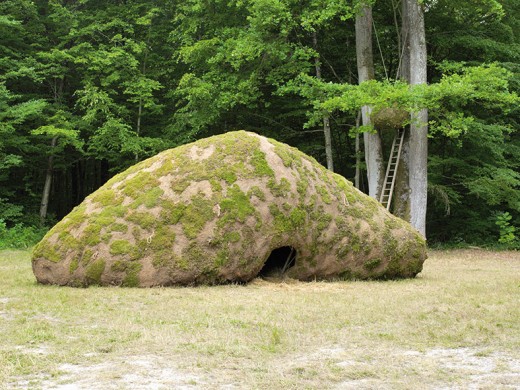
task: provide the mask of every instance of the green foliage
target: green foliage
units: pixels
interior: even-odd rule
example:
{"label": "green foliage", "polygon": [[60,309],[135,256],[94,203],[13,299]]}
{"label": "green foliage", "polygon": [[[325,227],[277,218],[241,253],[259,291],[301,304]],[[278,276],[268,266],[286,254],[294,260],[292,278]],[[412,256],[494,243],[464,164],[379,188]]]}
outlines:
{"label": "green foliage", "polygon": [[80,137],[79,131],[73,128],[74,126],[68,113],[61,110],[57,110],[52,117],[48,119],[49,124],[41,126],[31,131],[31,134],[36,136],[40,135],[44,136],[48,139],[56,138],[57,144],[52,152],[55,154],[59,152],[63,152],[69,145],[78,151],[82,151],[84,144],[83,140]]}
{"label": "green foliage", "polygon": [[9,203],[4,199],[0,198],[0,221],[6,221],[13,220],[21,216],[22,214],[23,207],[21,206]]}
{"label": "green foliage", "polygon": [[[353,16],[359,11],[359,2],[312,0],[301,2],[275,0],[227,1],[152,2],[141,0],[118,2],[85,1],[77,2],[48,1],[38,2],[7,0],[0,2],[0,217],[9,226],[36,226],[46,170],[53,157],[53,182],[49,206],[50,220],[60,220],[87,195],[102,185],[110,176],[159,151],[212,134],[245,128],[287,142],[324,163],[323,136],[319,130],[324,113],[330,117],[336,170],[351,180],[354,176],[355,134],[376,129],[355,126],[358,108],[369,103],[376,113],[389,107],[409,111],[428,106],[430,135],[429,187],[430,191],[429,234],[433,241],[459,240],[481,242],[494,235],[494,212],[506,210],[515,216],[519,213],[520,117],[518,94],[520,90],[519,0],[430,1],[425,16],[429,54],[429,85],[411,88],[395,79],[401,59],[394,17],[395,1],[383,0],[373,3],[374,24],[378,53],[375,57],[376,80],[357,85]],[[222,180],[232,184],[245,167],[205,173],[216,189]],[[261,152],[248,157],[247,165],[272,180],[274,173]],[[136,200],[132,207],[153,207],[162,200],[159,189],[150,198]],[[280,155],[287,167],[298,162],[289,155]],[[304,177],[298,184],[300,194],[307,192]],[[140,221],[150,230],[155,223],[145,218]],[[321,65],[322,79],[316,78],[316,65]],[[461,232],[460,221],[467,227]]]}
{"label": "green foliage", "polygon": [[496,218],[495,224],[499,227],[499,235],[498,242],[510,248],[516,248],[520,247],[520,242],[519,238],[515,234],[517,230],[515,226],[511,225],[511,221],[512,217],[509,212],[504,212],[500,213],[497,213],[495,218]]}
{"label": "green foliage", "polygon": [[10,228],[8,228],[4,220],[0,219],[0,249],[14,248],[15,249],[23,249],[31,247],[41,240],[47,231],[47,228],[40,228],[33,226],[25,226],[22,224],[17,224]]}
{"label": "green foliage", "polygon": [[[428,107],[430,115],[429,127],[431,135],[441,134],[456,138],[470,129],[482,109],[490,110],[499,109],[506,113],[519,105],[520,101],[517,94],[508,90],[508,82],[513,75],[501,66],[493,65],[458,68],[459,72],[451,74],[445,73],[440,81],[436,84],[411,86],[400,81],[382,81],[370,80],[358,85],[326,82],[304,74],[289,83],[282,89],[283,93],[297,93],[309,101],[313,109],[308,114],[307,127],[314,126],[322,120],[324,113],[333,114],[337,112],[357,113],[365,105],[371,106],[374,113],[387,109],[399,109],[409,112]],[[479,109],[472,115],[461,111],[469,107],[473,107],[478,101]],[[363,127],[356,131],[367,131]]]}

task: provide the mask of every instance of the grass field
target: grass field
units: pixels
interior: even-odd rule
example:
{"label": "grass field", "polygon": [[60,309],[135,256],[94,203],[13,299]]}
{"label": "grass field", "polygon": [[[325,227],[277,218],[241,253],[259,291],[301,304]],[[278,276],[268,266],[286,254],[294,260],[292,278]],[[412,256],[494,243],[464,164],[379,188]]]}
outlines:
{"label": "grass field", "polygon": [[107,389],[402,389],[472,388],[477,389],[520,389],[520,252],[432,251],[422,273],[416,279],[384,282],[295,282],[271,283],[259,279],[246,286],[231,285],[214,287],[141,289],[99,288],[78,289],[37,285],[31,271],[29,253],[25,251],[1,251],[0,257],[0,388]]}

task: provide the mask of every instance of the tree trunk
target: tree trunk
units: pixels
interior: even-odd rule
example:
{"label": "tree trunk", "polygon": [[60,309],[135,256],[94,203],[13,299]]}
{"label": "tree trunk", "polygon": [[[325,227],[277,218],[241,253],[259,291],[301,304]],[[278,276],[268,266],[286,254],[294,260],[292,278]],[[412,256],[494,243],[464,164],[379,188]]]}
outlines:
{"label": "tree trunk", "polygon": [[[365,161],[367,168],[367,175],[369,190],[369,195],[377,200],[379,200],[383,184],[384,176],[384,169],[382,149],[382,144],[380,135],[377,133],[364,132],[364,137]],[[370,125],[370,118],[371,108],[365,105],[362,109],[362,117],[364,125]]]}
{"label": "tree trunk", "polygon": [[[356,50],[358,74],[358,79],[359,83],[369,80],[374,79],[374,69],[372,43],[372,7],[365,5],[356,17],[355,27],[356,33]],[[367,173],[369,189],[369,195],[375,199],[379,199],[384,178],[384,170],[381,139],[379,133],[374,133],[364,132],[364,139],[365,157],[367,168]],[[362,122],[365,127],[371,125],[371,121],[370,117],[371,111],[371,107],[365,105],[362,109]]]}
{"label": "tree trunk", "polygon": [[404,81],[410,83],[410,17],[408,0],[403,0],[401,6],[402,13],[401,30],[401,45],[399,55],[399,61],[397,77]]}
{"label": "tree trunk", "polygon": [[51,154],[48,159],[47,169],[41,204],[40,209],[40,224],[43,226],[45,222],[47,214],[48,205],[50,196],[50,191],[52,182],[53,170],[53,150],[56,145],[57,140],[58,136],[52,137],[51,146]]}
{"label": "tree trunk", "polygon": [[[143,111],[143,99],[142,97],[139,98],[136,129],[137,138],[141,136],[141,126]],[[144,54],[144,57],[141,70],[141,74],[144,76],[146,75],[147,67],[148,50],[150,39],[150,33],[151,25],[148,31],[148,37],[146,42],[146,46]],[[139,154],[135,152],[135,161],[138,162],[139,160]]]}
{"label": "tree trunk", "polygon": [[428,118],[428,114],[427,109],[423,109],[412,114],[412,121],[416,122],[416,125],[411,124],[410,145],[409,174],[410,176],[409,181],[411,190],[410,197],[410,223],[424,236],[426,236],[426,221],[427,199],[427,161],[428,147],[427,136],[428,128],[427,124]]}
{"label": "tree trunk", "polygon": [[392,213],[404,220],[410,221],[410,196],[409,173],[409,141],[410,137],[409,132],[409,128],[406,131],[398,167],[396,174],[396,179],[394,189]]}
{"label": "tree trunk", "polygon": [[[360,146],[360,139],[359,132],[356,133],[355,144],[355,154],[356,158],[355,173],[355,188],[360,189],[360,167],[361,163]],[[361,116],[361,111],[360,111],[357,116],[356,121],[356,130],[357,132],[360,126]]]}
{"label": "tree trunk", "polygon": [[[396,176],[396,180],[394,189],[393,206],[392,210],[393,214],[407,221],[410,221],[410,196],[409,167],[410,128],[407,126],[405,137],[403,141],[403,147]],[[399,51],[399,61],[397,77],[410,84],[410,47],[409,43],[410,27],[408,4],[406,1],[402,1],[401,6],[402,15],[401,26],[401,33]]]}
{"label": "tree trunk", "polygon": [[[411,114],[409,157],[409,181],[411,190],[410,197],[410,222],[417,230],[425,236],[426,213],[427,203],[427,152],[428,114],[427,109],[422,109],[418,106],[418,110]],[[427,83],[427,58],[424,19],[424,15],[422,7],[417,0],[405,0],[409,17],[410,79],[410,84],[415,85]]]}
{"label": "tree trunk", "polygon": [[[330,123],[330,119],[328,115],[324,115],[323,120],[323,127],[325,142],[325,151],[326,155],[327,167],[329,170],[334,171],[333,161],[332,146],[331,134]],[[315,58],[315,67],[316,77],[318,80],[322,80],[321,67],[318,54]],[[314,30],[313,37],[313,45],[317,53],[318,47],[317,33]]]}
{"label": "tree trunk", "polygon": [[327,167],[330,171],[334,171],[332,148],[331,134],[330,121],[329,116],[324,116],[323,119],[323,124],[325,143],[326,159],[327,163]]}
{"label": "tree trunk", "polygon": [[137,136],[140,136],[141,130],[141,123],[143,104],[143,99],[141,98],[140,97],[139,101],[137,118],[136,129]]}

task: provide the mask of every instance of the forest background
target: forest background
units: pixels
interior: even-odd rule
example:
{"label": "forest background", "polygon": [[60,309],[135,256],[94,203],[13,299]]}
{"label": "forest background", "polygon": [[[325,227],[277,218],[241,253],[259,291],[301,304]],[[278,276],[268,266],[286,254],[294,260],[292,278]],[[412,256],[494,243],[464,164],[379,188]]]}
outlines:
{"label": "forest background", "polygon": [[[243,128],[291,144],[328,166],[322,121],[326,118],[330,127],[334,171],[354,181],[357,166],[363,172],[362,149],[356,148],[359,133],[376,130],[360,126],[360,107],[369,104],[377,110],[422,106],[429,109],[428,204],[426,231],[430,245],[492,245],[520,249],[520,114],[518,94],[520,87],[520,0],[423,0],[428,60],[428,85],[413,89],[398,80],[403,41],[400,30],[401,10],[400,0],[373,1],[373,20],[375,80],[357,86],[355,19],[361,7],[355,1],[325,0],[109,0],[3,0],[0,4],[0,246],[28,246],[113,175],[162,150],[212,135]],[[379,130],[387,157],[394,131],[383,127]],[[367,176],[359,175],[359,188],[368,193]]]}

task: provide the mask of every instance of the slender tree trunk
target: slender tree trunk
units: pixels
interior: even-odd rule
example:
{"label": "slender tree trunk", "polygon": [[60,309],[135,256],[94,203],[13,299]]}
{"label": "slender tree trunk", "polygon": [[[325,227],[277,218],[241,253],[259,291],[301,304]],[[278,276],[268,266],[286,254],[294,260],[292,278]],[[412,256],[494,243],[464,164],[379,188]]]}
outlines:
{"label": "slender tree trunk", "polygon": [[[400,158],[398,170],[396,173],[396,180],[394,189],[393,206],[392,210],[393,214],[407,221],[410,221],[410,195],[409,170],[409,155],[410,129],[407,124],[406,134],[403,143],[403,147]],[[405,0],[401,2],[401,16],[402,14],[399,53],[398,77],[403,81],[410,83],[410,47],[409,43],[410,27],[408,4]]]}
{"label": "slender tree trunk", "polygon": [[402,0],[401,7],[402,18],[401,23],[401,38],[400,40],[401,44],[399,50],[399,60],[398,71],[397,75],[400,79],[409,83],[410,81],[410,22],[409,5],[408,0]]}
{"label": "slender tree trunk", "polygon": [[[361,163],[360,144],[360,139],[359,132],[356,133],[355,144],[355,154],[356,158],[355,175],[355,188],[360,189],[360,167]],[[360,126],[361,116],[361,111],[360,111],[357,116],[356,121],[356,130],[357,132]]]}
{"label": "slender tree trunk", "polygon": [[[136,124],[136,131],[137,137],[140,137],[141,133],[141,127],[143,111],[143,99],[144,98],[140,97],[138,105],[137,119]],[[148,37],[146,42],[146,46],[141,72],[144,77],[146,74],[147,67],[148,49],[149,44],[150,40],[150,27],[148,31]],[[135,152],[135,162],[139,161],[139,154]]]}
{"label": "slender tree trunk", "polygon": [[330,171],[334,171],[332,148],[331,134],[330,121],[329,116],[324,116],[323,119],[323,124],[325,143],[326,159],[327,163],[327,167]]}
{"label": "slender tree trunk", "polygon": [[[143,108],[143,101],[142,97],[140,97],[138,107],[136,130],[137,135],[140,136],[141,132],[141,127]],[[146,50],[145,55],[142,66],[141,72],[144,77],[146,75],[147,65],[148,50]],[[147,45],[148,47],[148,43],[147,41]]]}
{"label": "slender tree trunk", "polygon": [[[427,145],[428,121],[428,114],[427,109],[419,109],[411,114],[409,160],[409,181],[411,190],[410,199],[410,222],[417,230],[425,236],[426,232],[427,184],[427,159],[428,149]],[[410,84],[415,85],[427,83],[427,58],[424,19],[424,13],[421,4],[416,0],[404,0],[407,4],[408,9],[410,34],[409,35],[410,59]]]}
{"label": "slender tree trunk", "polygon": [[[141,122],[143,103],[142,98],[140,98],[138,108],[137,120],[136,127],[136,132],[138,138],[140,136],[141,128]],[[134,157],[136,162],[140,161],[139,160],[139,154],[137,153],[136,152]]]}
{"label": "slender tree trunk", "polygon": [[[372,43],[372,7],[364,5],[356,18],[355,26],[356,34],[356,48],[358,75],[358,79],[359,83],[369,80],[374,79],[374,69]],[[384,170],[381,138],[378,133],[364,132],[364,139],[365,157],[367,168],[367,173],[369,189],[369,195],[374,198],[379,199],[384,178]],[[362,109],[362,122],[364,126],[368,126],[372,123],[370,117],[371,111],[371,107],[365,105]]]}
{"label": "slender tree trunk", "polygon": [[[332,147],[331,132],[330,123],[330,119],[328,115],[324,115],[323,120],[323,127],[325,142],[325,147],[327,166],[328,170],[334,171],[333,160]],[[322,78],[321,67],[319,58],[318,54],[315,58],[315,66],[316,78],[321,81]],[[313,45],[315,50],[318,51],[318,45],[317,34],[314,30],[313,37]]]}
{"label": "slender tree trunk", "polygon": [[138,111],[136,127],[136,132],[138,136],[140,135],[141,131],[141,120],[142,116],[143,102],[142,98],[140,98],[138,107]]}
{"label": "slender tree trunk", "polygon": [[58,136],[52,137],[51,146],[51,154],[48,159],[47,169],[41,204],[40,209],[40,224],[43,226],[45,222],[47,214],[48,205],[50,196],[50,191],[52,182],[53,170],[53,157],[52,153],[57,141]]}
{"label": "slender tree trunk", "polygon": [[[58,136],[54,136],[51,141],[51,149],[49,158],[48,158],[46,174],[42,196],[40,208],[40,223],[42,227],[45,223],[50,197],[50,193],[52,182],[54,170],[53,169],[53,162],[54,158],[53,153],[57,142]],[[64,78],[54,78],[53,88],[53,98],[55,104],[59,104],[63,95],[64,83]]]}
{"label": "slender tree trunk", "polygon": [[404,220],[410,221],[410,196],[409,173],[409,144],[410,136],[408,128],[404,139],[398,168],[396,174],[396,178],[394,190],[392,213]]}
{"label": "slender tree trunk", "polygon": [[402,39],[403,35],[402,32],[402,28],[400,31],[399,24],[398,14],[399,6],[399,2],[394,0],[391,0],[392,4],[394,23],[396,29],[397,43],[397,52],[399,56],[398,58],[398,62],[396,74],[396,78],[400,77],[399,76],[401,61],[401,54],[403,51],[403,44]]}
{"label": "slender tree trunk", "polygon": [[[363,134],[364,138],[365,161],[367,168],[367,175],[369,190],[369,196],[379,200],[383,184],[384,176],[384,169],[382,147],[382,142],[379,133],[374,133],[366,132]],[[362,109],[362,118],[364,126],[372,124],[370,118],[372,109],[368,106],[364,106]]]}

